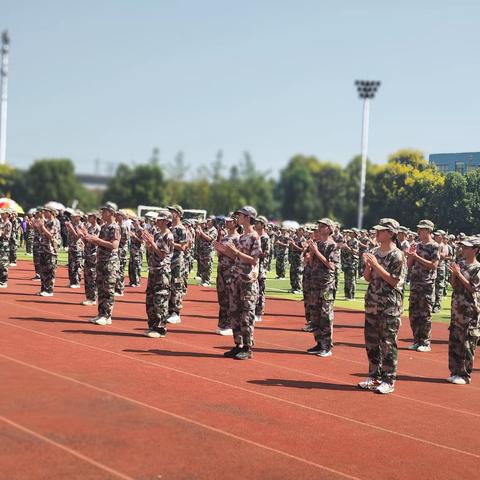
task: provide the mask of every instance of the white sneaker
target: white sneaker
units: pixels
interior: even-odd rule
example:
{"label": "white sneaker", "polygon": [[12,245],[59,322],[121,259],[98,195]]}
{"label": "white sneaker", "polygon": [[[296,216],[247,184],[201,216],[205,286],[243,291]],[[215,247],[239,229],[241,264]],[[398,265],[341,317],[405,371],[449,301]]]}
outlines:
{"label": "white sneaker", "polygon": [[332,351],[330,350],[322,350],[316,355],[322,357],[327,357],[332,356]]}
{"label": "white sneaker", "polygon": [[160,333],[154,330],[149,330],[151,329],[144,331],[144,335],[150,338],[160,338]]}
{"label": "white sneaker", "polygon": [[201,277],[200,276],[196,276],[195,279],[196,281],[200,281],[201,279]]}
{"label": "white sneaker", "polygon": [[419,346],[419,345],[415,343],[407,347],[409,351],[410,350],[417,350]]}
{"label": "white sneaker", "polygon": [[229,336],[233,335],[233,330],[230,328],[226,328],[224,329],[218,329],[217,328],[216,333],[223,336]]}
{"label": "white sneaker", "polygon": [[96,316],[90,319],[89,322],[95,324],[97,320],[101,318],[101,316],[99,315],[97,316]]}
{"label": "white sneaker", "polygon": [[100,325],[111,325],[112,323],[111,317],[99,317],[95,322],[95,324]]}
{"label": "white sneaker", "polygon": [[452,375],[450,376],[445,380],[450,383],[454,383],[454,381],[457,377],[456,375]]}
{"label": "white sneaker", "polygon": [[417,352],[429,352],[431,351],[431,347],[428,345],[422,345],[417,347]]}
{"label": "white sneaker", "polygon": [[205,282],[200,285],[203,287],[209,287],[210,285],[210,283]]}
{"label": "white sneaker", "polygon": [[376,389],[375,392],[381,394],[388,394],[394,392],[394,387],[393,385],[386,382],[382,382]]}
{"label": "white sneaker", "polygon": [[97,302],[93,300],[87,300],[89,299],[82,301],[81,304],[85,306],[89,306],[96,305]]}
{"label": "white sneaker", "polygon": [[262,322],[262,316],[255,316],[255,323]]}
{"label": "white sneaker", "polygon": [[368,390],[375,390],[381,383],[380,381],[372,377],[368,377],[363,381],[358,383],[358,387],[361,389]]}
{"label": "white sneaker", "polygon": [[122,293],[115,292],[114,295],[116,297],[122,297],[125,295]]}
{"label": "white sneaker", "polygon": [[53,293],[45,292],[46,291],[42,291],[37,295],[45,297],[49,297],[53,296]]}
{"label": "white sneaker", "polygon": [[74,289],[79,289],[80,287],[81,286],[77,284],[73,284],[68,287]]}
{"label": "white sneaker", "polygon": [[452,383],[458,385],[466,385],[468,383],[463,377],[457,376],[453,379]]}
{"label": "white sneaker", "polygon": [[40,277],[39,276],[35,276],[30,280],[35,281],[40,281]]}
{"label": "white sneaker", "polygon": [[179,315],[177,313],[173,313],[168,319],[167,317],[167,322],[173,324],[179,324],[181,323],[181,319]]}
{"label": "white sneaker", "polygon": [[0,288],[7,288],[7,283],[0,283]]}
{"label": "white sneaker", "polygon": [[17,263],[13,262],[8,264],[10,265],[8,266],[12,267],[16,267],[17,265]]}

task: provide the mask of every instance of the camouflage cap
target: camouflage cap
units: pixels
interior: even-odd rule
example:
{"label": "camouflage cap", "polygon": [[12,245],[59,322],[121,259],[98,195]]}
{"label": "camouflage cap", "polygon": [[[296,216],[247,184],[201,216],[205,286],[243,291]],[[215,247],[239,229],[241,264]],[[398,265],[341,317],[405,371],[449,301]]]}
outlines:
{"label": "camouflage cap", "polygon": [[41,208],[40,206],[38,210],[43,211],[47,211],[53,214],[55,214],[57,213],[56,209],[53,208],[49,206],[42,206]]}
{"label": "camouflage cap", "polygon": [[399,228],[400,226],[399,222],[394,219],[390,218],[382,218],[377,225],[372,228],[376,230],[377,231],[388,230],[394,233],[398,233]]}
{"label": "camouflage cap", "polygon": [[257,217],[257,211],[251,206],[247,206],[249,205],[245,206],[236,211],[235,210],[235,214],[242,214],[254,219]]}
{"label": "camouflage cap", "polygon": [[318,219],[317,224],[320,224],[328,226],[330,228],[331,232],[333,232],[335,228],[335,222],[328,218],[323,218],[319,220]]}
{"label": "camouflage cap", "polygon": [[459,242],[462,245],[468,247],[472,247],[478,249],[480,249],[480,238],[476,237],[467,237],[467,238]]}
{"label": "camouflage cap", "polygon": [[466,238],[466,237],[465,233],[461,232],[460,232],[458,236],[459,239],[462,240]]}
{"label": "camouflage cap", "polygon": [[113,213],[116,213],[116,208],[113,207],[112,202],[107,202],[106,204],[100,207],[100,211],[107,210]]}
{"label": "camouflage cap", "polygon": [[440,229],[436,231],[435,230],[434,235],[435,235],[438,236],[436,235],[442,236],[446,236],[446,232],[443,230]]}
{"label": "camouflage cap", "polygon": [[87,217],[89,217],[93,216],[97,217],[99,216],[98,212],[94,211],[91,211],[87,213]]}
{"label": "camouflage cap", "polygon": [[74,210],[71,214],[72,217],[80,217],[84,215],[84,213],[80,210]]}
{"label": "camouflage cap", "polygon": [[177,204],[173,204],[175,205],[170,205],[166,207],[167,210],[175,212],[181,217],[183,217],[184,212],[183,208],[179,205]]}
{"label": "camouflage cap", "polygon": [[268,224],[268,221],[266,217],[264,216],[258,216],[256,219],[256,221],[262,223],[264,226]]}
{"label": "camouflage cap", "polygon": [[421,220],[417,226],[418,229],[428,229],[433,231],[434,229],[434,224],[432,221],[428,220]]}
{"label": "camouflage cap", "polygon": [[159,210],[156,215],[155,219],[157,220],[155,221],[162,220],[166,220],[171,222],[172,220],[172,214],[166,209],[164,210]]}
{"label": "camouflage cap", "polygon": [[409,233],[409,229],[407,227],[403,226],[399,226],[398,228],[398,232],[400,232]]}
{"label": "camouflage cap", "polygon": [[119,216],[123,219],[124,219],[124,220],[128,218],[128,215],[124,212],[121,210],[119,210],[114,213]]}
{"label": "camouflage cap", "polygon": [[234,216],[229,215],[227,216],[226,216],[224,220],[226,221],[224,222],[230,221],[234,221],[236,220],[232,217]]}

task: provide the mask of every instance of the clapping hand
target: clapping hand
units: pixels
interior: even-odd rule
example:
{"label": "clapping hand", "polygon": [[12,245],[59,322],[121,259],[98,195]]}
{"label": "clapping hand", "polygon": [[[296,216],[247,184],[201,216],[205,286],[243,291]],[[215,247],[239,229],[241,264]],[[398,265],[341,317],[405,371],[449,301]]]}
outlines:
{"label": "clapping hand", "polygon": [[460,272],[460,268],[459,264],[453,262],[449,262],[451,263],[448,263],[448,270],[453,274],[458,276],[458,275]]}

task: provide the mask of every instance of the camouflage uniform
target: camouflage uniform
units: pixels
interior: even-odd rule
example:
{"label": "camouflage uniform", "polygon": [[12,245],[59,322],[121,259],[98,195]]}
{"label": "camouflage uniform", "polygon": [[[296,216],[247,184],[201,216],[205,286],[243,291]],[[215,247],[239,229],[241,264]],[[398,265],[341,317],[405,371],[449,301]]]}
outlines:
{"label": "camouflage uniform", "polygon": [[403,286],[407,271],[405,258],[403,253],[400,249],[396,248],[385,254],[380,251],[380,247],[376,247],[372,252],[381,266],[395,278],[399,280],[395,287],[390,286],[373,268],[365,298],[365,343],[369,364],[369,377],[386,382],[393,385],[396,379],[398,348],[397,350],[397,336],[401,321],[401,314],[403,310]]}
{"label": "camouflage uniform", "polygon": [[264,314],[265,306],[265,301],[266,279],[267,275],[269,258],[271,249],[270,238],[266,232],[259,237],[260,242],[260,246],[262,253],[259,259],[258,287],[258,297],[255,309],[255,316],[261,316]]}
{"label": "camouflage uniform", "polygon": [[50,220],[44,220],[44,228],[52,235],[52,239],[49,239],[41,230],[39,233],[39,250],[38,254],[39,258],[39,271],[41,283],[41,291],[49,293],[53,293],[53,289],[55,281],[55,276],[58,258],[57,249],[61,242],[59,221],[53,218]]}
{"label": "camouflage uniform", "polygon": [[33,262],[34,264],[35,274],[37,278],[40,278],[40,258],[39,254],[40,244],[40,234],[37,229],[34,229],[34,237],[32,247]]}
{"label": "camouflage uniform", "polygon": [[134,228],[133,232],[137,238],[130,237],[128,269],[129,281],[130,286],[139,286],[141,282],[141,273],[143,258],[144,247],[143,242],[137,239],[141,239],[142,232],[141,228]]}
{"label": "camouflage uniform", "polygon": [[[96,301],[97,298],[96,281],[97,245],[89,242],[87,242],[84,249],[85,260],[84,267],[84,274],[85,294],[87,300]],[[89,222],[87,226],[87,231],[89,235],[99,236],[100,231],[100,226],[97,224],[93,225]]]}
{"label": "camouflage uniform", "polygon": [[[185,270],[184,261],[184,252],[176,249],[174,249],[171,261],[171,281],[169,303],[168,311],[170,315],[173,314],[179,314],[183,306],[182,301],[186,291],[184,280],[184,274]],[[174,239],[174,243],[186,245],[187,239],[187,232],[185,227],[182,223],[176,226],[172,226],[171,231]]]}
{"label": "camouflage uniform", "polygon": [[[433,310],[438,312],[441,308],[441,303],[446,294],[447,267],[446,259],[441,258],[438,265],[437,270],[437,275],[435,281],[435,297]],[[440,252],[443,248],[445,255],[448,255],[448,247],[444,244],[440,244]]]}
{"label": "camouflage uniform", "polygon": [[356,276],[358,267],[359,255],[359,242],[355,239],[349,239],[344,243],[353,250],[351,252],[346,249],[342,249],[341,254],[341,263],[344,274],[344,288],[345,298],[352,299],[355,297],[356,287]]}
{"label": "camouflage uniform", "polygon": [[118,225],[120,232],[120,240],[118,250],[118,258],[119,262],[118,266],[117,277],[115,287],[115,293],[119,295],[123,295],[125,287],[125,268],[127,264],[128,242],[128,231],[123,222]]}
{"label": "camouflage uniform", "polygon": [[33,254],[33,245],[35,233],[35,231],[31,223],[31,218],[30,221],[27,221],[26,226],[25,241],[26,253],[29,254]]}
{"label": "camouflage uniform", "polygon": [[190,227],[190,226],[186,225],[187,246],[184,252],[184,261],[183,280],[183,284],[184,292],[187,292],[188,286],[188,279],[189,275],[193,268],[194,256],[193,252],[194,248],[195,236]]}
{"label": "camouflage uniform", "polygon": [[[334,299],[336,298],[336,294],[338,290],[341,266],[341,254],[340,256],[340,260],[338,264],[336,265],[335,274],[335,284]],[[339,232],[340,233],[334,234],[332,236],[333,240],[338,244],[339,243],[343,243],[344,239],[343,235]]]}
{"label": "camouflage uniform", "polygon": [[311,255],[309,252],[304,259],[304,265],[302,281],[305,312],[305,318],[307,326],[306,331],[313,331],[310,312],[311,312],[310,308],[307,308],[307,305],[311,305],[315,299],[311,298],[312,292],[312,264]]}
{"label": "camouflage uniform", "polygon": [[165,256],[162,259],[154,249],[149,250],[148,277],[146,293],[146,309],[148,325],[149,329],[154,330],[166,327],[166,321],[168,317],[169,303],[171,283],[171,263],[174,250],[174,238],[172,233],[169,229],[163,234],[157,230],[154,235],[155,244]]}
{"label": "camouflage uniform", "polygon": [[[119,253],[118,249],[109,249],[98,245],[97,250],[96,275],[98,298],[98,316],[106,318],[111,318],[115,299],[114,295],[116,286],[119,269]],[[103,224],[100,230],[99,239],[111,242],[115,240],[120,240],[121,233],[120,226],[115,222],[108,224]]]}
{"label": "camouflage uniform", "polygon": [[17,215],[12,215],[10,220],[12,225],[11,235],[9,243],[9,263],[15,264],[17,260],[18,238],[19,221]]}
{"label": "camouflage uniform", "polygon": [[286,259],[287,247],[278,244],[278,242],[285,243],[283,244],[288,244],[289,240],[289,236],[285,234],[280,233],[277,237],[275,245],[276,249],[276,276],[279,278],[285,278],[286,263]]}
{"label": "camouflage uniform", "polygon": [[[79,285],[81,280],[81,273],[83,268],[84,256],[84,245],[82,240],[79,236],[75,235],[68,229],[67,239],[68,253],[68,272],[70,285]],[[77,224],[71,226],[75,229],[82,225],[79,221]]]}
{"label": "camouflage uniform", "polygon": [[361,278],[363,275],[364,267],[363,254],[369,251],[370,249],[370,243],[368,238],[364,233],[359,240],[358,261],[358,265],[357,270],[358,278]]}
{"label": "camouflage uniform", "polygon": [[211,280],[211,277],[213,265],[213,259],[214,245],[218,234],[216,228],[213,226],[206,231],[205,230],[205,234],[212,238],[210,241],[200,236],[198,238],[198,259],[199,275],[201,278],[201,282],[209,284]]}
{"label": "camouflage uniform", "polygon": [[[415,261],[411,269],[409,308],[409,313],[410,323],[414,338],[414,344],[421,346],[429,346],[431,335],[431,318],[434,301],[434,284],[436,276],[436,269],[429,269],[421,265],[419,262]],[[428,261],[432,261],[439,260],[439,245],[433,241],[428,243],[418,243],[416,249],[417,254]]]}
{"label": "camouflage uniform", "polygon": [[[231,328],[231,323],[229,317],[229,287],[231,280],[233,264],[235,264],[235,260],[225,255],[218,253],[217,275],[217,279],[216,283],[217,295],[219,306],[218,323],[218,327],[220,330]],[[230,242],[236,243],[239,235],[236,231],[234,234],[230,235],[227,234],[223,235],[219,241],[223,244]]]}
{"label": "camouflage uniform", "polygon": [[473,293],[468,292],[462,284],[454,276],[451,309],[451,321],[449,329],[449,369],[452,376],[458,376],[470,383],[475,353],[480,334],[480,264],[477,263],[471,264],[460,262],[460,271],[474,289]]}
{"label": "camouflage uniform", "polygon": [[[304,296],[304,301],[306,317],[310,322],[312,326],[315,340],[325,351],[330,351],[333,346],[332,338],[334,313],[333,312],[333,307],[335,291],[335,268],[332,270],[328,269],[318,258],[314,253],[311,253],[311,276],[309,294]],[[340,252],[334,240],[330,238],[325,241],[315,241],[319,251],[327,260],[335,265],[339,264],[340,258]]]}
{"label": "camouflage uniform", "polygon": [[[290,280],[290,282],[292,291],[302,291],[302,278],[304,267],[302,254],[304,250],[300,251],[290,246],[291,250]],[[303,245],[305,241],[305,238],[296,234],[292,239],[295,245],[303,249]]]}
{"label": "camouflage uniform", "polygon": [[269,237],[270,241],[270,247],[268,259],[267,271],[270,272],[272,268],[272,263],[274,256],[274,248],[273,246],[275,245],[276,237],[275,232],[272,230],[268,230],[267,233]]}
{"label": "camouflage uniform", "polygon": [[11,222],[7,219],[0,219],[0,283],[6,284],[8,280],[8,269],[10,261],[9,257],[10,249],[10,240],[11,236],[12,226]]}
{"label": "camouflage uniform", "polygon": [[[231,282],[229,286],[229,316],[236,346],[240,348],[253,346],[253,337],[254,329],[255,311],[258,295],[258,277],[259,265],[254,266],[245,262],[241,258],[237,258],[232,269],[232,273]],[[235,243],[236,247],[240,252],[255,258],[259,258],[262,253],[258,233],[254,232],[250,234],[245,233],[239,236]]]}

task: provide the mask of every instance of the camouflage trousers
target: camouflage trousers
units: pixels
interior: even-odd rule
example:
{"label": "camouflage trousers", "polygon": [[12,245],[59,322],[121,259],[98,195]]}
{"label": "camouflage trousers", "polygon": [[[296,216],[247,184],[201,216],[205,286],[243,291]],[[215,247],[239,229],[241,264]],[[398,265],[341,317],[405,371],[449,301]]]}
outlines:
{"label": "camouflage trousers", "polygon": [[217,279],[216,283],[217,295],[219,305],[218,324],[218,329],[224,329],[231,328],[231,323],[229,317],[229,289],[230,277],[231,275],[228,269],[217,268]]}
{"label": "camouflage trousers", "polygon": [[269,254],[268,260],[268,264],[267,268],[269,272],[271,271],[272,267],[272,263],[274,256],[274,250],[275,249],[271,248]]}
{"label": "camouflage trousers", "polygon": [[229,314],[235,344],[240,347],[249,346],[253,346],[254,342],[253,336],[254,332],[255,308],[258,296],[258,282],[245,282],[240,277],[234,276],[231,280],[229,287]]}
{"label": "camouflage trousers", "polygon": [[17,255],[18,243],[16,236],[10,241],[9,250],[9,259],[10,263],[16,263],[17,259]]}
{"label": "camouflage trousers", "polygon": [[265,301],[266,297],[265,293],[266,289],[266,280],[265,276],[263,276],[258,278],[258,297],[255,309],[255,315],[257,316],[261,316],[264,314],[265,308]]}
{"label": "camouflage trousers", "polygon": [[285,251],[277,251],[276,260],[276,276],[280,278],[285,278],[286,262],[286,258]]}
{"label": "camouflage trousers", "polygon": [[162,327],[166,328],[166,321],[169,315],[169,304],[171,280],[171,275],[163,270],[153,271],[149,271],[146,293],[146,309],[148,325],[149,329],[154,329]]}
{"label": "camouflage trousers", "polygon": [[434,300],[434,284],[411,284],[410,290],[409,307],[409,315],[410,325],[413,333],[414,343],[420,346],[430,346],[431,330],[431,319]]}
{"label": "camouflage trousers", "polygon": [[397,342],[397,337],[401,322],[399,317],[372,314],[367,312],[365,315],[365,328],[364,332],[366,349],[369,362],[369,374],[368,376],[388,383],[394,385],[396,378],[398,353]]}
{"label": "camouflage trousers", "polygon": [[199,255],[198,260],[198,272],[202,283],[210,283],[213,266],[213,252],[207,252]]}
{"label": "camouflage trousers", "polygon": [[48,253],[39,253],[39,272],[41,284],[41,291],[49,293],[53,293],[53,289],[55,281],[55,276],[57,264],[57,255],[53,255]]}
{"label": "camouflage trousers", "polygon": [[9,260],[9,250],[8,246],[0,246],[0,283],[7,283],[8,279],[8,270],[10,261]]}
{"label": "camouflage trousers", "polygon": [[336,298],[336,294],[338,289],[340,274],[340,268],[337,266],[335,269],[335,285],[334,294],[333,292],[334,299]]}
{"label": "camouflage trousers", "polygon": [[344,288],[345,298],[349,299],[353,299],[355,297],[356,289],[356,273],[357,275],[356,267],[350,269],[344,269]]}
{"label": "camouflage trousers", "polygon": [[307,324],[311,325],[310,310],[307,306],[311,304],[314,301],[310,298],[311,294],[311,271],[309,267],[304,269],[302,282],[303,288],[303,292],[305,315],[305,319]]}
{"label": "camouflage trousers", "polygon": [[33,252],[33,235],[29,233],[27,233],[25,237],[25,241],[26,253],[28,254],[32,254]]}
{"label": "camouflage trousers", "polygon": [[117,272],[117,276],[115,286],[115,293],[120,294],[124,294],[125,284],[125,268],[127,264],[127,250],[123,249],[119,249],[118,253],[119,259],[119,264]]}
{"label": "camouflage trousers", "polygon": [[363,253],[365,253],[365,251],[359,253],[359,257],[357,269],[357,276],[358,278],[362,278],[364,269]]}
{"label": "camouflage trousers", "polygon": [[441,308],[441,303],[447,292],[446,275],[446,265],[444,264],[437,269],[437,276],[435,282],[435,294],[434,307]]}
{"label": "camouflage trousers", "polygon": [[70,285],[79,285],[81,281],[81,274],[83,267],[83,251],[76,251],[69,248],[68,255],[68,272]]}
{"label": "camouflage trousers", "polygon": [[37,245],[34,243],[32,248],[33,260],[35,272],[36,275],[40,275],[40,253]]}
{"label": "camouflage trousers", "polygon": [[179,314],[183,306],[183,298],[186,292],[184,282],[184,264],[183,259],[180,258],[171,264],[171,268],[170,293],[168,305],[168,313],[171,314],[175,313]]}
{"label": "camouflage trousers", "polygon": [[87,300],[96,301],[97,297],[96,284],[96,255],[90,255],[85,257],[84,270],[84,275],[85,295]]}
{"label": "camouflage trousers", "polygon": [[449,369],[452,375],[461,377],[468,381],[470,381],[473,368],[475,352],[479,337],[472,335],[468,327],[468,324],[464,325],[455,323],[451,323],[449,330],[449,346],[448,357]]}
{"label": "camouflage trousers", "polygon": [[309,322],[312,327],[315,340],[324,350],[330,351],[333,346],[333,325],[334,315],[333,310],[334,298],[334,294],[333,290],[323,290],[313,287],[307,296],[307,300],[305,303],[306,313],[306,317],[310,319]]}
{"label": "camouflage trousers", "polygon": [[110,318],[112,314],[115,299],[114,295],[115,291],[119,268],[119,260],[118,258],[105,261],[97,261],[96,270],[97,289],[98,301],[98,312],[99,316]]}
{"label": "camouflage trousers", "polygon": [[130,251],[130,255],[128,264],[128,268],[129,284],[132,285],[140,285],[141,281],[141,273],[143,258],[143,254],[142,250],[138,250],[132,249]]}
{"label": "camouflage trousers", "polygon": [[293,260],[293,261],[290,267],[290,282],[292,291],[301,291],[302,289],[303,264],[301,260]]}

